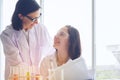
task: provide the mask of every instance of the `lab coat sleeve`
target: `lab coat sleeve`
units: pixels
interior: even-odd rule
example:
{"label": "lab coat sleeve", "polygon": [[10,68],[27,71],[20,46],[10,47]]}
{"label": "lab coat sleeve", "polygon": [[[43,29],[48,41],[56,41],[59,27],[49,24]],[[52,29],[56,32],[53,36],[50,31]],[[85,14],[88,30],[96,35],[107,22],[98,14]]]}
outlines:
{"label": "lab coat sleeve", "polygon": [[49,79],[49,77],[51,80],[55,80],[53,79],[50,78],[52,76],[50,76],[51,74],[51,70],[52,70],[58,66],[56,66],[56,62],[55,55],[53,54],[51,55],[49,55],[43,58],[43,59],[40,66],[40,74],[43,78],[43,80]]}
{"label": "lab coat sleeve", "polygon": [[48,62],[44,59],[41,64],[40,69],[40,75],[42,76],[43,80],[47,80],[48,72],[48,64],[45,62]]}
{"label": "lab coat sleeve", "polygon": [[9,36],[11,35],[5,32],[3,32],[0,36],[3,46],[5,57],[5,58],[7,62],[10,66],[15,66],[20,64],[21,63],[22,65],[22,60],[19,54],[19,50],[18,49],[15,45],[14,41],[13,41],[11,36]]}
{"label": "lab coat sleeve", "polygon": [[55,49],[53,47],[53,41],[49,34],[48,30],[47,29],[44,25],[39,24],[40,28],[39,26],[40,29],[39,30],[40,40],[39,38],[40,43],[41,51],[42,49],[42,54],[44,54],[44,56],[49,55],[55,51]]}
{"label": "lab coat sleeve", "polygon": [[49,62],[47,58],[44,58],[41,63],[40,69],[40,73],[43,77],[44,79],[47,78],[48,74],[49,64]]}

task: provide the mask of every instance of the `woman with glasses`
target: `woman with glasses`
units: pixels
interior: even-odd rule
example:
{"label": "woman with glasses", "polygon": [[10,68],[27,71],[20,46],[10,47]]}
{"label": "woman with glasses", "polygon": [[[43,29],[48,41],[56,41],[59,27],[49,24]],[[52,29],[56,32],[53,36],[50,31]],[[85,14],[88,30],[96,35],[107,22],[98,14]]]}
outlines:
{"label": "woman with glasses", "polygon": [[38,3],[34,0],[18,0],[17,4],[16,5],[15,10],[12,17],[11,25],[8,25],[5,30],[4,30],[0,36],[2,42],[5,55],[5,80],[8,80],[8,76],[10,72],[10,66],[17,66],[22,65],[33,66],[38,67],[41,60],[42,55],[48,53],[48,51],[52,51],[54,49],[51,47],[50,38],[46,28],[38,22],[41,15],[40,7]]}

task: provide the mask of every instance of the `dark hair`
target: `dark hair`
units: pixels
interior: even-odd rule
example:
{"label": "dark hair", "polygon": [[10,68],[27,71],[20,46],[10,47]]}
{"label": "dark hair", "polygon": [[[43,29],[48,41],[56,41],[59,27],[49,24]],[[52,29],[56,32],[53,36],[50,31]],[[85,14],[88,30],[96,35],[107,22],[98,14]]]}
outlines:
{"label": "dark hair", "polygon": [[73,60],[81,56],[81,47],[80,38],[79,31],[75,28],[70,25],[68,25],[64,26],[68,28],[69,40],[69,45],[68,49],[69,57]]}
{"label": "dark hair", "polygon": [[23,29],[22,24],[22,22],[18,16],[19,13],[25,16],[29,14],[30,13],[34,12],[40,9],[41,8],[38,3],[34,0],[19,0],[16,5],[15,10],[12,17],[12,25],[15,30],[19,30]]}

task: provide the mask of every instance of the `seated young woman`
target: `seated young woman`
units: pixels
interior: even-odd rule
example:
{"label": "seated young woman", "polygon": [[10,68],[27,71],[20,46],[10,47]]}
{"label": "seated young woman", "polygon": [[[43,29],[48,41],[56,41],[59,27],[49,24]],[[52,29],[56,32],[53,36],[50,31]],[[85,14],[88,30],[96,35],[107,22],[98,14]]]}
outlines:
{"label": "seated young woman", "polygon": [[[63,76],[64,80],[87,80],[88,78],[88,71],[84,60],[81,56],[81,47],[79,31],[75,28],[70,25],[65,25],[67,26],[62,27],[57,33],[54,38],[54,45],[53,45],[56,50],[54,53],[54,54],[47,56],[44,58],[43,59],[40,66],[40,73],[43,78],[43,80],[63,80],[61,79]],[[49,72],[50,70],[54,70],[54,72]],[[52,79],[49,78],[53,77],[52,78]],[[52,74],[54,75],[51,75]]]}

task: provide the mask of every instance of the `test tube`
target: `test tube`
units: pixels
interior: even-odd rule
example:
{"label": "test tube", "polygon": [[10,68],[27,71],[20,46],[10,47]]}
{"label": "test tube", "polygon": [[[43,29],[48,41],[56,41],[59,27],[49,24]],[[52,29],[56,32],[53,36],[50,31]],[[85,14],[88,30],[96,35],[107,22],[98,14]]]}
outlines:
{"label": "test tube", "polygon": [[13,79],[11,80],[19,80],[18,74],[14,74],[13,77]]}
{"label": "test tube", "polygon": [[52,69],[48,69],[48,75],[49,73],[48,77],[48,80],[52,80]]}
{"label": "test tube", "polygon": [[10,71],[9,76],[9,80],[12,80],[13,72],[13,68],[14,67],[10,66]]}
{"label": "test tube", "polygon": [[31,80],[35,80],[35,67],[33,66],[31,66]]}
{"label": "test tube", "polygon": [[35,74],[33,73],[31,73],[31,80],[35,80],[34,77],[35,79]]}
{"label": "test tube", "polygon": [[24,80],[24,66],[20,66],[19,69],[19,80]]}
{"label": "test tube", "polygon": [[36,74],[35,79],[36,80],[40,80],[40,74]]}
{"label": "test tube", "polygon": [[27,72],[26,75],[26,80],[30,80],[30,72]]}
{"label": "test tube", "polygon": [[61,80],[64,80],[64,69],[62,69],[61,72]]}
{"label": "test tube", "polygon": [[18,75],[18,67],[14,66],[16,67],[13,67],[13,75],[12,80],[18,80],[19,76]]}

